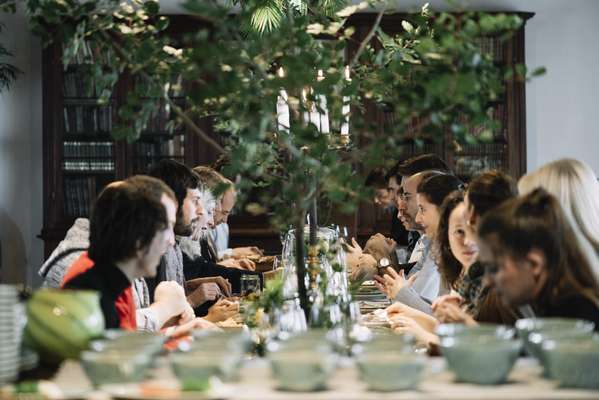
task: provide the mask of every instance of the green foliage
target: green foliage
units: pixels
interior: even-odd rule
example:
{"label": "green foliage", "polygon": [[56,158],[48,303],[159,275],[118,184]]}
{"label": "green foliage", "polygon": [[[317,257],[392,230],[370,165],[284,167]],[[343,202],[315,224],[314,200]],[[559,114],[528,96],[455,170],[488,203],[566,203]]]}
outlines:
{"label": "green foliage", "polygon": [[[475,41],[490,34],[507,37],[522,24],[518,17],[504,14],[489,15],[478,13],[434,14],[426,8],[403,23],[404,32],[393,37],[374,25],[372,40],[367,43],[347,23],[347,18],[368,4],[351,5],[348,0],[323,0],[311,2],[300,0],[249,0],[226,4],[217,1],[185,0],[182,5],[198,22],[196,31],[177,38],[162,33],[169,26],[169,17],[159,15],[159,3],[151,1],[136,0],[126,4],[116,0],[81,2],[77,0],[27,0],[32,28],[48,42],[58,39],[64,46],[64,62],[71,62],[86,43],[105,57],[93,67],[95,81],[104,101],[108,99],[120,74],[127,70],[136,80],[136,86],[127,93],[125,105],[120,108],[120,125],[113,134],[134,141],[145,128],[160,99],[171,107],[177,116],[172,125],[185,124],[188,130],[207,137],[196,121],[204,116],[215,120],[220,145],[230,154],[231,163],[225,172],[231,176],[241,175],[240,192],[244,194],[259,186],[259,203],[250,205],[253,213],[267,213],[276,227],[285,227],[303,220],[313,198],[339,211],[350,212],[369,194],[354,166],[358,163],[370,167],[381,165],[396,154],[396,150],[415,121],[420,121],[416,142],[429,138],[440,138],[450,132],[458,144],[489,140],[496,125],[489,112],[491,102],[501,98],[504,80],[524,77],[524,70],[509,71],[497,64],[490,55],[482,54]],[[322,134],[302,118],[312,104],[319,104],[319,94],[326,95],[332,134]],[[292,126],[288,132],[277,130],[276,102],[282,88],[287,92]],[[352,142],[361,146],[340,146],[339,133],[343,119],[342,106],[349,100],[352,108],[350,120]],[[393,112],[395,124],[382,127],[362,116],[367,107]],[[175,102],[170,94],[174,77],[179,77],[186,89]],[[353,61],[345,59],[345,49],[358,43],[360,51]],[[344,67],[351,62],[351,82],[344,78]],[[469,133],[476,126],[486,127],[477,137]],[[317,70],[323,70],[324,80],[317,79]],[[284,77],[276,74],[280,66],[285,72]]]}
{"label": "green foliage", "polygon": [[[13,53],[9,52],[0,42],[0,93],[5,90],[9,90],[11,86],[17,78],[18,75],[22,73],[18,68],[11,64],[3,60],[7,58],[13,57]],[[16,2],[13,0],[0,0],[0,12],[7,13],[15,13],[16,9]],[[4,25],[0,23],[0,35],[4,29]]]}

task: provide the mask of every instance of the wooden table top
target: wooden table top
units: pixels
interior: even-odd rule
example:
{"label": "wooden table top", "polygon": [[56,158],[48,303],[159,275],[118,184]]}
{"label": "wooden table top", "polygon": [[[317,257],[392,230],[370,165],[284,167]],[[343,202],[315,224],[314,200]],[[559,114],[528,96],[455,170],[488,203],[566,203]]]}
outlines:
{"label": "wooden table top", "polygon": [[[277,390],[275,381],[271,377],[268,359],[253,359],[246,362],[241,371],[241,378],[239,382],[224,384],[208,394],[182,392],[178,397],[182,399],[207,399],[214,398],[238,400],[297,400],[304,399],[327,400],[351,400],[364,399],[381,400],[394,399],[483,400],[508,399],[512,400],[525,399],[533,400],[548,399],[599,399],[599,391],[581,390],[559,388],[555,382],[540,378],[541,369],[534,359],[520,358],[509,376],[508,384],[485,386],[455,382],[452,373],[446,369],[444,359],[439,357],[429,359],[421,382],[417,390],[384,393],[368,391],[365,384],[361,382],[353,360],[344,359],[329,381],[327,391],[296,393]],[[104,399],[113,397],[104,392],[92,391],[90,383],[78,362],[70,361],[64,364],[53,381],[61,388],[66,398]],[[175,381],[166,359],[162,359],[152,374],[163,382]],[[114,397],[142,399],[123,386],[122,396]],[[171,394],[167,398],[178,398]]]}

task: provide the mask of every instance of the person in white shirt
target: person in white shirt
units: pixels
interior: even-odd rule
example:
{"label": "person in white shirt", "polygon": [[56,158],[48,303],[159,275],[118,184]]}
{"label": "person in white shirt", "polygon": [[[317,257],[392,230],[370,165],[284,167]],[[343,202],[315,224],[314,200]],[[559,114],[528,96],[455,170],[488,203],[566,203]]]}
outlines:
{"label": "person in white shirt", "polygon": [[245,261],[248,257],[257,256],[261,256],[262,252],[256,247],[245,247],[229,248],[229,233],[228,218],[233,210],[236,202],[237,193],[233,182],[228,179],[213,169],[207,166],[198,166],[193,169],[200,177],[202,182],[212,194],[215,200],[214,217],[214,226],[211,230],[210,235],[212,241],[216,248],[219,260],[230,258],[240,261]]}

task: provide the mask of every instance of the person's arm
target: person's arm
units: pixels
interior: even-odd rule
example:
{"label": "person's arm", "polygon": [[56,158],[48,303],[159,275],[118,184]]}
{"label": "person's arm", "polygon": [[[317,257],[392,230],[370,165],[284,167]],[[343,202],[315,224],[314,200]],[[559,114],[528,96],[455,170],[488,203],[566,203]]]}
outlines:
{"label": "person's arm", "polygon": [[429,315],[432,315],[432,311],[431,304],[422,297],[410,286],[403,286],[399,291],[396,296],[394,300],[400,302],[409,306],[413,308],[421,311]]}

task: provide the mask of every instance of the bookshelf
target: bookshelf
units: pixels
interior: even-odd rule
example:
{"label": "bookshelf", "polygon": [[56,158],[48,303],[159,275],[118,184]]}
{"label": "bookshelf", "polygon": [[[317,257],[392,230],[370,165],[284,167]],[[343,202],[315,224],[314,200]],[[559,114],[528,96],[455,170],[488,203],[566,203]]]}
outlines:
{"label": "bookshelf", "polygon": [[[151,121],[138,140],[133,143],[113,139],[110,134],[127,93],[144,82],[125,73],[119,78],[112,97],[104,104],[98,106],[93,82],[89,80],[90,59],[102,63],[102,58],[88,45],[66,70],[61,63],[62,49],[60,45],[52,45],[43,50],[43,142],[44,224],[39,237],[44,241],[46,258],[62,238],[77,216],[89,216],[90,206],[99,191],[109,182],[138,173],[144,173],[155,162],[163,158],[174,158],[191,166],[213,163],[218,157],[202,140],[182,127],[171,124],[172,110],[158,98]],[[401,148],[403,157],[429,152],[439,154],[463,177],[488,168],[499,168],[518,178],[523,174],[526,166],[525,95],[524,83],[514,82],[507,83],[504,97],[493,104],[493,116],[499,123],[490,143],[456,146],[448,137],[440,142],[426,141],[421,148],[408,136]],[[265,218],[240,213],[229,218],[232,246],[257,245],[272,253],[280,250],[279,234],[271,230]],[[390,216],[379,211],[371,204],[362,204],[355,214],[334,217],[337,223],[348,227],[351,234],[363,240],[376,232],[388,233]],[[497,63],[511,65],[524,62],[524,26],[516,35],[500,46],[495,38],[481,38],[479,42],[481,49],[492,54]],[[177,37],[196,28],[200,22],[185,16],[171,16],[172,20],[167,34]],[[366,36],[376,16],[365,13],[353,15],[348,22],[356,28],[356,40]],[[398,32],[405,14],[384,15],[381,26],[389,35]],[[393,122],[394,114],[368,108],[369,117],[376,121],[380,131]],[[186,84],[173,77],[170,93],[178,105],[185,107],[182,95]],[[202,129],[214,137],[211,119],[196,121]],[[529,13],[518,13],[525,21],[534,15]],[[422,121],[413,121],[415,127]]]}

